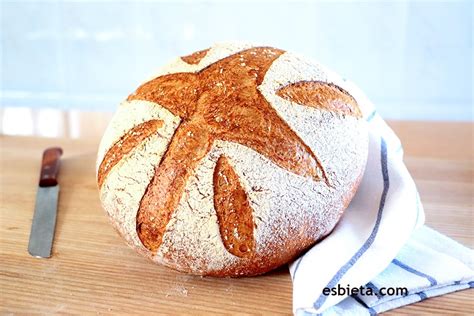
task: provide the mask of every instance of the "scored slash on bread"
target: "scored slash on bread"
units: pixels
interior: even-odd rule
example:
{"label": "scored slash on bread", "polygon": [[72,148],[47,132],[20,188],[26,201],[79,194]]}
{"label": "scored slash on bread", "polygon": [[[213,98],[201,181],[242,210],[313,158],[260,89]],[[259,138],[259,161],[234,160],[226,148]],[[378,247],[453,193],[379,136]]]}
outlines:
{"label": "scored slash on bread", "polygon": [[206,49],[204,50],[198,51],[186,56],[182,56],[181,59],[185,62],[189,64],[193,64],[195,65],[199,63],[206,55],[209,50],[210,49]]}
{"label": "scored slash on bread", "polygon": [[225,156],[220,156],[217,161],[213,176],[214,202],[219,224],[219,228],[223,243],[228,251],[234,255],[240,257],[248,257],[254,252],[255,246],[255,242],[253,234],[254,225],[253,214],[247,195],[239,180],[238,176],[235,172]]}
{"label": "scored slash on bread", "polygon": [[[283,50],[267,47],[254,47],[237,52],[214,62],[196,72],[181,72],[162,75],[144,84],[128,97],[128,101],[139,100],[159,104],[181,120],[170,141],[140,202],[136,219],[136,228],[139,239],[150,252],[156,253],[161,244],[167,226],[182,197],[186,184],[199,164],[210,151],[215,141],[225,141],[244,145],[270,160],[277,166],[294,174],[332,186],[322,164],[310,147],[301,139],[272,106],[259,89],[271,64],[283,54]],[[255,255],[255,244],[253,211],[246,192],[227,157],[221,155],[217,161],[213,175],[213,200],[222,242],[229,253],[240,258],[250,258]],[[307,80],[288,84],[277,89],[275,95],[298,104],[361,119],[361,112],[355,99],[340,87],[327,82]],[[149,120],[134,127],[108,149],[98,168],[98,182],[100,187],[116,164],[136,146],[159,130],[163,122],[159,120]],[[208,49],[181,58],[186,63],[196,65],[205,57]]]}

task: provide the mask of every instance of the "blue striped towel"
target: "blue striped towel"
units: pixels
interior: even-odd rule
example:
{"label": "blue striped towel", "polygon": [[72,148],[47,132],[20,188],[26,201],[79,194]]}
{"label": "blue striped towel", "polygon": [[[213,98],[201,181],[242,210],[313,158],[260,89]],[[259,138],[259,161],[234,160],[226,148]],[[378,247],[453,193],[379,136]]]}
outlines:
{"label": "blue striped towel", "polygon": [[[356,98],[369,125],[369,156],[366,171],[358,191],[340,222],[331,234],[304,254],[289,266],[293,282],[293,310],[296,315],[372,315],[432,297],[472,287],[474,286],[474,274],[473,251],[423,225],[424,221],[424,212],[415,184],[403,162],[403,150],[399,139],[378,114],[371,103],[354,84],[346,81],[343,87]],[[338,294],[324,292],[340,288],[359,288],[361,293],[343,293],[340,289]],[[404,293],[386,293],[386,290],[396,292],[396,288],[406,288]]]}

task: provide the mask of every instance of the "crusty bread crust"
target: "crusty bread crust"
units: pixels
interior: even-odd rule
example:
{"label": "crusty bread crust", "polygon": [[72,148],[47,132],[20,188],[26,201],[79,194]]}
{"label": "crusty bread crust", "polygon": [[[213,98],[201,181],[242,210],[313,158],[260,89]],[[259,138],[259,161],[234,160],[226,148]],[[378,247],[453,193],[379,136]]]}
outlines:
{"label": "crusty bread crust", "polygon": [[[358,187],[367,159],[367,132],[358,103],[333,75],[320,66],[309,63],[281,50],[269,47],[244,47],[237,49],[231,45],[223,48],[218,46],[183,57],[176,64],[179,70],[185,68],[181,63],[188,63],[191,71],[167,71],[140,86],[123,105],[124,109],[113,119],[99,150],[97,177],[103,205],[115,226],[131,246],[155,261],[176,269],[194,274],[220,276],[234,276],[262,274],[290,261],[333,229]],[[120,127],[127,111],[127,107],[140,109],[132,126]],[[231,52],[224,57],[222,51]]]}

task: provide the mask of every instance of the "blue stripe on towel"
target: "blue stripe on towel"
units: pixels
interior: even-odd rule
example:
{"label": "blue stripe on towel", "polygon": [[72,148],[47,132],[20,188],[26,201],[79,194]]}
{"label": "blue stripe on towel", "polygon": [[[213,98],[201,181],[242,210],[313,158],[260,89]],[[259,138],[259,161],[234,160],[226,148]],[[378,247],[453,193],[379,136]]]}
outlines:
{"label": "blue stripe on towel", "polygon": [[427,295],[423,292],[418,292],[420,293],[417,293],[420,298],[420,300],[422,300],[427,299]]}
{"label": "blue stripe on towel", "polygon": [[355,296],[351,296],[354,300],[368,310],[369,314],[372,316],[377,315],[377,312],[372,308],[367,306],[359,297]]}
{"label": "blue stripe on towel", "polygon": [[296,273],[302,260],[304,256],[302,255],[298,260],[298,261],[295,266],[295,268],[293,272],[293,280],[292,278],[293,282],[296,276]]}
{"label": "blue stripe on towel", "polygon": [[382,296],[380,293],[379,289],[371,282],[370,282],[366,284],[366,287],[372,289],[372,290],[377,297],[378,298],[380,299]]}
{"label": "blue stripe on towel", "polygon": [[313,313],[303,309],[304,310],[301,309],[297,310],[296,314],[306,316],[320,316],[323,315],[319,313],[317,314]]}
{"label": "blue stripe on towel", "polygon": [[469,282],[468,284],[470,288],[474,288],[474,281]]}
{"label": "blue stripe on towel", "polygon": [[[390,183],[389,178],[387,163],[387,145],[384,139],[381,137],[381,165],[383,180],[383,189],[381,197],[378,211],[377,216],[374,227],[369,237],[361,247],[352,257],[346,264],[342,266],[325,287],[331,288],[335,287],[348,270],[354,265],[363,254],[367,251],[374,241],[378,231]],[[313,308],[319,309],[323,305],[327,298],[328,297],[321,293],[317,300],[313,304]]]}
{"label": "blue stripe on towel", "polygon": [[369,122],[374,118],[377,112],[376,111],[375,109],[367,118],[366,121]]}
{"label": "blue stripe on towel", "polygon": [[422,277],[426,278],[431,284],[431,286],[435,286],[438,284],[436,280],[432,277],[411,267],[396,259],[393,259],[392,263],[400,267],[409,272],[419,276]]}

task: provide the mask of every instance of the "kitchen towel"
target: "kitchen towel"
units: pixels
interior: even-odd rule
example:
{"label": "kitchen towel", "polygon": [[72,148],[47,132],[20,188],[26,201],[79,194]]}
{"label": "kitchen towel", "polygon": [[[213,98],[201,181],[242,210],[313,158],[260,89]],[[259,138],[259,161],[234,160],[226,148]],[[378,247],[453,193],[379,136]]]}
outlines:
{"label": "kitchen towel", "polygon": [[[474,279],[473,251],[425,226],[423,207],[415,185],[403,161],[403,148],[398,138],[376,111],[373,105],[353,83],[344,80],[344,88],[353,95],[361,107],[369,127],[369,155],[366,170],[358,190],[338,225],[330,235],[310,249],[289,266],[293,282],[293,310],[296,315],[371,315],[412,303],[434,296],[472,287]],[[399,293],[385,293],[385,290],[397,291],[397,288],[406,288],[407,292]],[[352,288],[358,288],[360,293],[356,293]]]}

